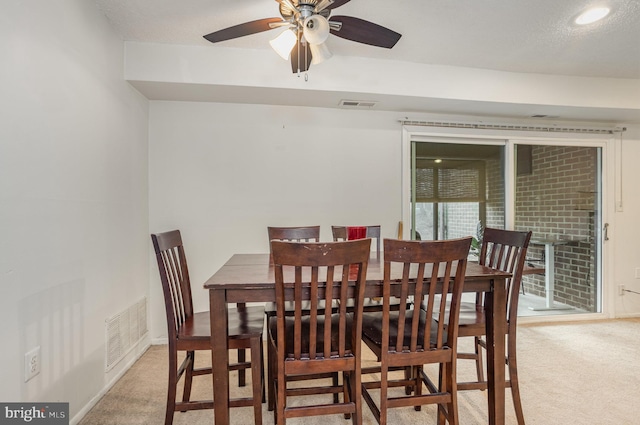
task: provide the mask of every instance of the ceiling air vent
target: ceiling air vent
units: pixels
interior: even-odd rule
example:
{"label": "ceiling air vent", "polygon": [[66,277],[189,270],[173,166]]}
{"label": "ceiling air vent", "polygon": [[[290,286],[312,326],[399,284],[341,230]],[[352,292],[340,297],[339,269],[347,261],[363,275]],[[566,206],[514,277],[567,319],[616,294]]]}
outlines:
{"label": "ceiling air vent", "polygon": [[347,108],[354,108],[369,109],[374,107],[377,103],[377,102],[373,101],[369,101],[347,100],[341,100],[339,104],[340,107]]}
{"label": "ceiling air vent", "polygon": [[532,117],[530,118],[544,118],[557,119],[560,117],[557,115],[553,115],[539,114],[535,114],[530,116]]}

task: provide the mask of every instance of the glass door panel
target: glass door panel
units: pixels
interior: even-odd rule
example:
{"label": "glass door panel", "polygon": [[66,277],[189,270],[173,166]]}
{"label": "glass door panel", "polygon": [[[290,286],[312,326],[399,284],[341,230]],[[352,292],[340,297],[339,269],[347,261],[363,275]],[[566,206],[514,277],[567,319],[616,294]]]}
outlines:
{"label": "glass door panel", "polygon": [[461,144],[457,143],[412,142],[412,239],[437,240],[450,239],[472,235],[477,238],[479,232],[486,226],[504,228],[504,145]]}
{"label": "glass door panel", "polygon": [[533,230],[532,240],[528,251],[529,265],[544,269],[544,274],[525,275],[522,282],[525,300],[537,297],[538,301],[528,307],[532,311],[563,314],[601,311],[600,292],[600,231],[602,227],[601,201],[601,148],[597,147],[516,144],[515,149],[516,154],[515,199],[515,229]]}

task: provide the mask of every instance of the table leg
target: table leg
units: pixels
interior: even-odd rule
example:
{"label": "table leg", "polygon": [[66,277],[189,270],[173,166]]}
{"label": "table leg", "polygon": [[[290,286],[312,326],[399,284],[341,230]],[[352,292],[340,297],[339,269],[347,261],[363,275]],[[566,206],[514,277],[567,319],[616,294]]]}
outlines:
{"label": "table leg", "polygon": [[229,425],[229,375],[228,371],[229,357],[227,332],[228,326],[228,319],[226,297],[226,291],[219,289],[209,289],[210,307],[211,335],[211,349],[213,376],[214,423],[217,425]]}
{"label": "table leg", "polygon": [[555,248],[553,243],[545,243],[545,296],[546,304],[544,308],[536,307],[529,307],[533,311],[565,310],[573,309],[569,306],[556,306],[554,303],[555,281]]}
{"label": "table leg", "polygon": [[487,343],[487,370],[488,392],[488,424],[493,425],[505,425],[505,343],[507,326],[506,321],[506,286],[503,278],[492,281],[492,291],[485,293],[485,308]]}

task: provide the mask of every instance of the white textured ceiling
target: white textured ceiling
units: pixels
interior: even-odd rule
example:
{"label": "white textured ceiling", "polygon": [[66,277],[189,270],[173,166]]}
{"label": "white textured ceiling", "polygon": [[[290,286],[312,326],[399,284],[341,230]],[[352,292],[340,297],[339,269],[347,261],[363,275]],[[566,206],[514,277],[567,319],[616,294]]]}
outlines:
{"label": "white textured ceiling", "polygon": [[[348,15],[371,21],[401,33],[402,37],[396,46],[390,50],[363,45],[332,36],[328,43],[334,55],[369,57],[392,60],[517,72],[596,77],[640,79],[640,0],[352,0],[333,11],[333,15]],[[178,44],[208,45],[203,35],[230,26],[256,19],[279,16],[277,3],[272,0],[95,0],[125,40]],[[572,22],[581,11],[593,5],[607,5],[613,11],[605,21],[580,28]],[[278,29],[220,43],[227,47],[269,48],[268,40],[276,36]]]}
{"label": "white textured ceiling", "polygon": [[[147,81],[131,81],[148,99],[249,103],[336,108],[341,99],[364,99],[379,101],[375,108],[379,110],[503,117],[518,119],[536,117],[554,120],[625,123],[640,123],[640,99],[633,100],[640,84],[640,0],[351,0],[332,11],[333,15],[353,16],[379,24],[402,34],[402,38],[391,50],[360,44],[331,35],[327,43],[335,56],[332,60],[334,67],[352,61],[362,64],[372,57],[379,66],[384,61],[400,70],[414,62],[419,67],[442,66],[468,74],[481,75],[480,70],[504,71],[506,76],[528,76],[529,81],[542,81],[548,75],[575,80],[571,87],[593,84],[582,77],[602,78],[600,88],[624,86],[630,88],[626,93],[588,91],[598,97],[583,107],[584,101],[576,103],[540,102],[536,97],[514,103],[509,101],[495,101],[491,98],[455,97],[451,100],[411,95],[367,94],[366,90],[351,94],[341,91],[315,91],[312,97],[290,82],[285,84],[290,90],[268,83],[260,89],[249,84],[245,87],[240,84],[203,86],[156,81],[153,77]],[[225,55],[247,49],[244,66],[261,53],[276,56],[267,42],[282,31],[277,29],[211,45],[202,35],[253,20],[279,16],[279,4],[273,0],[94,0],[124,40],[175,45],[214,46],[234,48],[225,50]],[[608,6],[612,11],[605,20],[582,28],[574,24],[575,17],[590,6]],[[570,89],[565,93],[556,93],[554,88],[544,92],[564,95],[564,99],[573,98]],[[346,72],[367,72],[366,67]],[[283,77],[291,68],[283,64]],[[584,100],[584,92],[580,91],[577,97]],[[344,90],[349,81],[340,81]]]}

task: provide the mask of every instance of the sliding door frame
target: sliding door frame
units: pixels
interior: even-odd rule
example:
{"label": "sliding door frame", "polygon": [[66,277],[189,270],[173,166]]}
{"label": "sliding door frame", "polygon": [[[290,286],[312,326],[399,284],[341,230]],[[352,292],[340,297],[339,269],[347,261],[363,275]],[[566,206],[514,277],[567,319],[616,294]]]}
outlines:
{"label": "sliding door frame", "polygon": [[521,318],[522,322],[535,321],[589,320],[614,317],[616,289],[613,272],[614,268],[612,251],[613,247],[604,237],[602,226],[608,225],[608,240],[612,237],[612,229],[615,229],[615,210],[621,207],[621,192],[615,189],[619,184],[621,169],[620,165],[621,159],[618,154],[620,140],[614,134],[597,134],[561,132],[556,133],[531,131],[477,129],[473,128],[448,128],[403,125],[402,133],[402,221],[409,224],[403,227],[403,238],[410,238],[413,217],[411,204],[412,194],[412,142],[427,142],[473,144],[501,144],[505,146],[504,158],[505,210],[505,229],[513,229],[515,224],[515,148],[516,144],[593,147],[600,148],[601,156],[601,196],[600,201],[601,215],[600,226],[596,226],[601,249],[600,258],[601,297],[600,302],[601,312],[576,315],[562,315]]}

